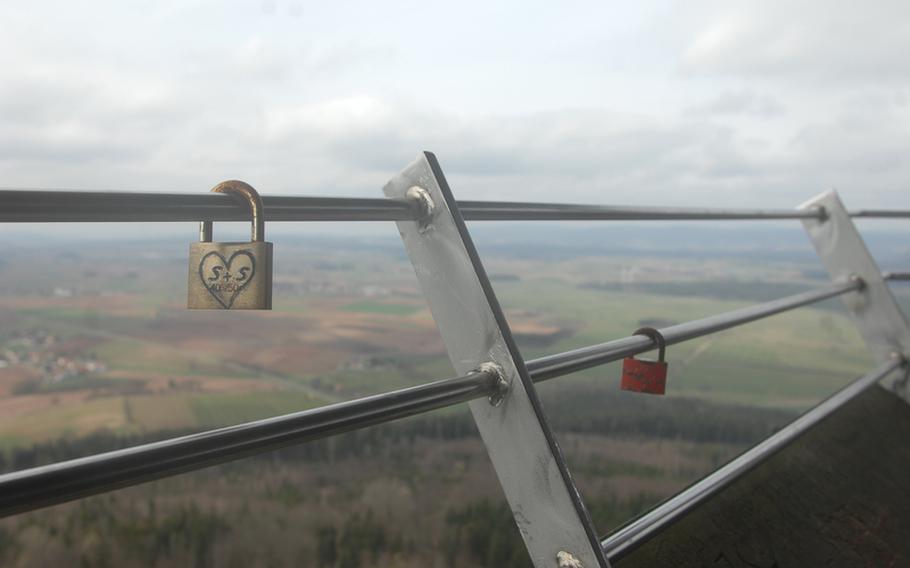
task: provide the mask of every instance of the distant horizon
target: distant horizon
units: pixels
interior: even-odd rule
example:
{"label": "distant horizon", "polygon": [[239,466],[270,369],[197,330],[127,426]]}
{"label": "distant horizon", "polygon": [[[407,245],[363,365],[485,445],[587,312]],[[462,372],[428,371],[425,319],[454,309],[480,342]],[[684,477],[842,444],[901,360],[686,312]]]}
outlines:
{"label": "distant horizon", "polygon": [[[498,222],[478,221],[469,223],[469,230],[482,255],[489,254],[535,258],[545,258],[559,255],[571,257],[594,256],[688,256],[708,258],[750,257],[776,260],[817,261],[817,257],[799,221],[647,222],[639,221],[571,222]],[[27,249],[32,248],[89,246],[97,250],[119,245],[134,248],[168,246],[180,251],[198,236],[198,225],[194,223],[61,223],[57,224],[0,224],[0,241]],[[266,239],[275,243],[278,255],[282,246],[319,245],[341,250],[379,250],[395,254],[405,254],[393,221],[379,222],[310,223],[276,222],[267,225]],[[864,226],[860,232],[874,256],[885,269],[901,270],[910,265],[910,230],[874,229]],[[241,241],[248,238],[248,225],[241,222],[215,223],[215,241]],[[141,235],[136,233],[136,225],[144,225]]]}

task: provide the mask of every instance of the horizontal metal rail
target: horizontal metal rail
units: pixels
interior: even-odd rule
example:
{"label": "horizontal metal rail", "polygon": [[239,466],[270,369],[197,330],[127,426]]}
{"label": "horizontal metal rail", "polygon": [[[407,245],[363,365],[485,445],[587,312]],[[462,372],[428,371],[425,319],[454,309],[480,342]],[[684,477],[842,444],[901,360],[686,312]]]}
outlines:
{"label": "horizontal metal rail", "polygon": [[[175,193],[74,191],[0,189],[0,222],[10,223],[33,222],[171,222],[207,220],[216,221],[241,221],[249,219],[249,212],[244,204],[229,196],[202,192],[195,194]],[[619,206],[467,200],[457,202],[465,220],[480,221],[577,220],[772,220],[824,218],[824,210],[695,208],[685,207]],[[389,199],[367,198],[290,196],[262,196],[268,221],[398,221],[418,218],[418,212],[407,202]],[[850,213],[850,217],[869,218],[910,218],[910,210],[859,210]]]}
{"label": "horizontal metal rail", "polygon": [[[428,384],[178,438],[0,475],[0,517],[10,515],[225,462],[289,445],[314,440],[491,395],[496,389],[497,376],[478,371],[465,376],[440,380]],[[859,289],[862,285],[859,281],[832,286],[662,329],[669,345],[733,327]],[[528,361],[527,366],[535,383],[654,349],[652,340],[644,336],[632,336],[601,344]]]}
{"label": "horizontal metal rail", "polygon": [[[860,281],[851,281],[797,294],[780,299],[660,329],[667,345],[672,345],[750,322],[847,293],[861,289],[864,284]],[[536,381],[548,379],[622,359],[657,347],[654,340],[641,334],[528,361],[527,366],[532,376]]]}
{"label": "horizontal metal rail", "polygon": [[910,281],[910,272],[883,272],[882,276],[884,280],[893,281]]}
{"label": "horizontal metal rail", "polygon": [[[0,195],[0,222],[9,223],[35,222],[174,222],[207,220],[216,221],[242,221],[250,218],[246,205],[227,195],[207,193],[191,194],[17,190],[1,190]],[[638,207],[506,202],[459,201],[458,205],[464,219],[473,221],[590,220],[760,220],[821,218],[824,213],[819,210]],[[288,196],[263,196],[263,202],[267,221],[397,221],[417,218],[418,212],[407,202],[389,199]]]}
{"label": "horizontal metal rail", "polygon": [[851,400],[889,375],[905,363],[899,358],[880,366],[837,392],[777,432],[716,471],[605,538],[601,543],[610,560],[617,560],[687,513],[794,440]]}
{"label": "horizontal metal rail", "polygon": [[[207,220],[216,221],[249,221],[250,213],[247,205],[229,195],[213,193],[184,194],[51,191],[0,190],[0,222],[174,222]],[[268,221],[364,221],[403,220],[415,218],[416,213],[407,202],[378,198],[347,198],[263,196],[265,216]]]}
{"label": "horizontal metal rail", "polygon": [[820,211],[777,209],[732,209],[610,206],[534,203],[465,201],[458,204],[466,220],[520,221],[539,220],[769,220],[822,218],[824,213]]}
{"label": "horizontal metal rail", "polygon": [[854,218],[910,218],[910,210],[877,210],[868,209],[864,210],[859,210],[850,212],[850,216]]}
{"label": "horizontal metal rail", "polygon": [[409,416],[492,394],[496,389],[497,376],[477,371],[468,375],[290,414],[39,467],[0,475],[0,516],[6,516],[185,472],[298,443],[309,441]]}

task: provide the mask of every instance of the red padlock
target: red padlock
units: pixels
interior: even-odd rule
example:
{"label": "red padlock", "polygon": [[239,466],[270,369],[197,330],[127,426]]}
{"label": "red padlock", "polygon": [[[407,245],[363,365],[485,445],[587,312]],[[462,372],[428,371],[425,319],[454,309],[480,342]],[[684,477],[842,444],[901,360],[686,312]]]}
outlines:
{"label": "red padlock", "polygon": [[665,391],[668,370],[668,366],[665,360],[666,343],[664,337],[657,329],[650,327],[645,327],[635,330],[634,335],[646,335],[656,342],[659,350],[658,361],[635,359],[633,355],[623,360],[621,383],[621,389],[629,391],[663,395]]}

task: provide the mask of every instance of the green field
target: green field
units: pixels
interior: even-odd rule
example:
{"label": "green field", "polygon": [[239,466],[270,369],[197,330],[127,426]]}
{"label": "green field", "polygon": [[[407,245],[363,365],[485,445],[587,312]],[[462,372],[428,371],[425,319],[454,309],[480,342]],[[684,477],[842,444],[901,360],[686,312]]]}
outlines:
{"label": "green field", "polygon": [[198,427],[217,427],[291,413],[321,406],[324,402],[304,393],[286,392],[257,392],[238,395],[229,395],[219,394],[194,396],[188,401]]}
{"label": "green field", "polygon": [[[870,368],[871,360],[855,327],[845,314],[831,309],[803,308],[670,347],[667,351],[670,373],[669,396],[690,396],[720,401],[767,406],[807,407]],[[751,305],[755,302],[717,300],[576,289],[567,294],[563,281],[544,281],[498,284],[497,291],[505,309],[539,310],[578,329],[574,335],[545,348],[529,347],[521,350],[527,359],[595,344],[629,335],[646,319],[655,318],[680,323]],[[614,364],[577,373],[577,379],[604,384],[611,389],[618,383],[619,367]]]}
{"label": "green field", "polygon": [[350,304],[344,307],[345,311],[355,312],[372,313],[387,315],[397,315],[404,316],[414,314],[423,308],[418,305],[395,303],[389,303],[365,301]]}

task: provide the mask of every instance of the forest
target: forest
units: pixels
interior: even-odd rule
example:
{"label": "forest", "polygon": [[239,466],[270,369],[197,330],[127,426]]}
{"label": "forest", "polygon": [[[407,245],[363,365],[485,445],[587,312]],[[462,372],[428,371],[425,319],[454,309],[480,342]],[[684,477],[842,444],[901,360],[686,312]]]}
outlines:
{"label": "forest", "polygon": [[[7,519],[0,524],[0,559],[8,566],[42,566],[63,558],[85,567],[155,566],[318,566],[328,568],[362,568],[384,566],[529,566],[525,549],[488,464],[470,416],[461,410],[435,413],[278,450],[236,462]],[[793,412],[718,404],[682,398],[659,400],[620,393],[604,396],[579,385],[548,393],[547,403],[582,491],[596,527],[606,532],[640,513],[792,419]],[[2,463],[5,470],[14,470],[140,444],[186,432],[173,431],[128,437],[105,431],[74,439],[61,439],[5,452]],[[685,456],[655,461],[635,456],[635,448],[656,448],[667,457],[672,447]],[[589,453],[588,447],[607,441],[632,450]]]}

